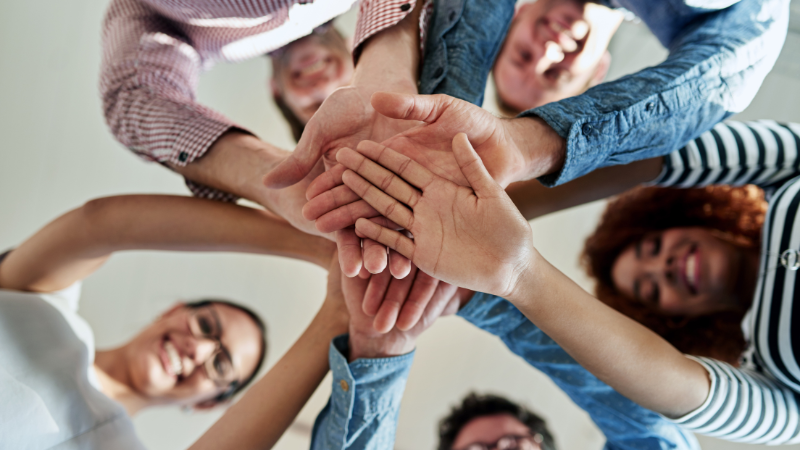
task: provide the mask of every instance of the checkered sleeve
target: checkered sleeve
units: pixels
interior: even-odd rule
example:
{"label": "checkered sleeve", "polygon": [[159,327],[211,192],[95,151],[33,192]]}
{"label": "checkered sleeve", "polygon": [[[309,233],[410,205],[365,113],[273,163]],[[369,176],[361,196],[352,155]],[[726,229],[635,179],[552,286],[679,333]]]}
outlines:
{"label": "checkered sleeve", "polygon": [[414,9],[417,0],[361,0],[354,39],[354,58],[358,58],[361,44],[370,37],[385,29],[395,25]]}
{"label": "checkered sleeve", "polygon": [[[170,21],[137,0],[113,0],[107,10],[103,25],[103,57],[100,81],[100,88],[106,121],[116,139],[146,160],[183,166],[201,157],[223,133],[236,125],[224,116],[195,102],[195,94],[202,65],[202,57],[190,44],[188,38],[180,33]],[[233,197],[193,183],[188,183],[193,193],[212,198],[229,200]]]}

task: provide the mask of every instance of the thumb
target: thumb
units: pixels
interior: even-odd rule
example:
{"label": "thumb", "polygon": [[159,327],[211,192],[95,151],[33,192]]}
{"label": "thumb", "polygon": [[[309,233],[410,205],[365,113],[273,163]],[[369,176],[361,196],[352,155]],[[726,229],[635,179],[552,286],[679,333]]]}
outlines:
{"label": "thumb", "polygon": [[265,175],[263,182],[268,188],[278,189],[287,187],[295,184],[300,181],[309,174],[319,160],[322,155],[322,148],[316,141],[316,134],[313,129],[307,128],[303,134],[294,152],[282,161]]}
{"label": "thumb", "polygon": [[452,147],[455,158],[463,174],[478,197],[496,196],[498,190],[502,192],[502,189],[494,180],[488,172],[482,161],[470,143],[465,133],[459,133],[453,139]]}
{"label": "thumb", "polygon": [[412,120],[423,121],[427,123],[434,123],[452,102],[454,98],[444,95],[418,95],[383,92],[375,92],[371,98],[371,103],[374,109],[381,114],[390,118],[406,120]]}

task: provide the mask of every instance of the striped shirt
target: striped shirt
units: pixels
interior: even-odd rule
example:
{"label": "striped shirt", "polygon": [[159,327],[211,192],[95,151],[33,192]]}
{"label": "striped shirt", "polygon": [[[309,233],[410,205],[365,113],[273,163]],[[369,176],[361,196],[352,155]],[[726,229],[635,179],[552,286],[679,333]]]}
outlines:
{"label": "striped shirt", "polygon": [[710,395],[701,407],[675,421],[696,432],[734,441],[765,444],[787,444],[800,442],[800,407],[797,402],[800,391],[800,344],[796,350],[793,344],[800,339],[800,316],[795,322],[793,302],[800,299],[800,279],[796,270],[800,261],[800,124],[779,124],[773,121],[744,122],[728,122],[719,124],[683,148],[665,157],[663,171],[655,183],[659,185],[688,188],[717,184],[743,185],[750,183],[764,187],[770,201],[762,233],[762,246],[758,281],[753,304],[744,321],[743,328],[749,346],[742,365],[738,368],[707,358],[694,358],[708,370],[711,381]]}
{"label": "striped shirt", "polygon": [[[235,62],[265,54],[312,32],[314,28],[347,11],[358,0],[149,0],[112,0],[106,13],[102,29],[103,53],[100,81],[100,89],[106,121],[116,139],[142,158],[164,164],[185,165],[201,157],[224,132],[237,125],[221,114],[195,102],[200,73],[218,62]],[[416,0],[361,0],[354,42],[355,48],[377,32],[396,24],[413,9]],[[231,201],[235,196],[187,181],[195,196]]]}

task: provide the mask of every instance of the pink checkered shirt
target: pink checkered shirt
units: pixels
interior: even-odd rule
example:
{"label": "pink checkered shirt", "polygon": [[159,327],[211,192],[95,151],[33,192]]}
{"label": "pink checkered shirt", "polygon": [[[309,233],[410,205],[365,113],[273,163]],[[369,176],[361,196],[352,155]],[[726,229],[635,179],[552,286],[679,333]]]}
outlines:
{"label": "pink checkered shirt", "polygon": [[[242,129],[220,113],[195,102],[195,95],[200,73],[220,61],[235,62],[262,55],[310,33],[315,28],[349,9],[355,0],[112,0],[103,22],[103,55],[100,83],[104,114],[111,131],[118,140],[142,158],[164,164],[185,165],[201,157],[222,134],[233,127]],[[361,0],[354,42],[354,49],[370,36],[397,23],[413,9],[416,0]],[[196,196],[229,201],[235,200],[234,196],[187,180],[187,184]]]}

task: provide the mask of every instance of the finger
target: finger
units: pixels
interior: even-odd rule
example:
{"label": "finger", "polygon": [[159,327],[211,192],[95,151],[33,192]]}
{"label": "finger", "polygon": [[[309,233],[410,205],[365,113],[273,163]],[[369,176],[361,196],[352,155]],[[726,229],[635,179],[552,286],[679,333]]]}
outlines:
{"label": "finger", "polygon": [[364,313],[373,318],[378,312],[382,303],[389,285],[392,279],[391,275],[386,271],[371,277],[367,288],[365,292],[362,307]]}
{"label": "finger", "polygon": [[306,194],[307,200],[311,200],[320,194],[342,184],[341,175],[346,169],[343,165],[337,164],[330,169],[324,172],[310,183],[307,189]]}
{"label": "finger", "polygon": [[419,333],[430,327],[440,316],[452,314],[457,312],[458,300],[456,294],[459,288],[444,282],[439,282],[437,286],[436,290],[421,317],[414,327],[413,332]]}
{"label": "finger", "polygon": [[304,178],[321,158],[323,150],[317,141],[317,127],[309,122],[294,152],[269,172],[263,177],[263,182],[267,187],[275,189],[283,188],[297,183]]}
{"label": "finger", "polygon": [[361,199],[351,189],[344,185],[340,185],[317,196],[308,201],[303,207],[302,211],[303,217],[307,220],[313,221],[325,214],[343,206],[354,202]]}
{"label": "finger", "polygon": [[394,327],[403,304],[406,300],[411,289],[415,278],[414,275],[415,270],[412,270],[412,274],[404,279],[392,279],[387,290],[386,294],[374,319],[373,324],[374,329],[381,333],[385,333],[389,331]]}
{"label": "finger", "polygon": [[388,195],[371,184],[352,171],[349,170],[342,175],[346,185],[377,211],[381,215],[391,220],[403,228],[407,229],[411,229],[414,219],[412,212],[394,198]]}
{"label": "finger", "polygon": [[371,104],[376,111],[385,116],[396,119],[411,120],[417,120],[431,123],[435,122],[446,108],[451,105],[455,98],[444,95],[417,95],[382,92],[377,92],[372,95],[371,100]]}
{"label": "finger", "polygon": [[482,161],[468,140],[467,135],[463,133],[459,133],[453,139],[453,150],[455,158],[463,174],[478,197],[485,196],[496,196],[502,189],[492,178]]}
{"label": "finger", "polygon": [[338,249],[338,254],[341,270],[344,275],[351,278],[357,275],[361,269],[362,261],[361,240],[356,235],[353,228],[348,228],[336,232],[335,236]]}
{"label": "finger", "polygon": [[363,261],[363,265],[366,270],[373,274],[381,273],[386,269],[388,260],[387,249],[384,245],[378,243],[371,239],[362,239]]}
{"label": "finger", "polygon": [[439,280],[428,275],[421,271],[417,271],[412,287],[408,296],[403,303],[397,319],[396,327],[403,331],[407,331],[417,324],[422,315],[433,296],[439,283]]}
{"label": "finger", "polygon": [[357,147],[357,152],[350,149],[342,149],[337,156],[338,161],[391,195],[408,204],[413,204],[420,194],[413,186],[422,190],[437,178],[433,173],[408,157],[399,153],[392,149],[376,142],[368,141],[361,141]]}
{"label": "finger", "polygon": [[413,257],[415,249],[415,245],[414,241],[397,231],[386,228],[374,223],[367,219],[359,219],[356,223],[356,228],[360,233],[366,237],[374,240],[396,251],[413,262]]}
{"label": "finger", "polygon": [[381,214],[365,201],[360,199],[355,202],[348,204],[326,213],[316,219],[315,225],[318,230],[327,230],[320,232],[325,233],[332,232],[340,229],[352,226],[358,218],[370,218],[379,217]]}
{"label": "finger", "polygon": [[411,263],[409,259],[401,255],[394,250],[389,249],[389,270],[393,277],[400,279],[405,278],[409,274],[411,267]]}
{"label": "finger", "polygon": [[362,263],[362,266],[360,270],[359,269],[358,277],[365,280],[369,279],[373,276],[372,275],[368,270],[364,268]]}

